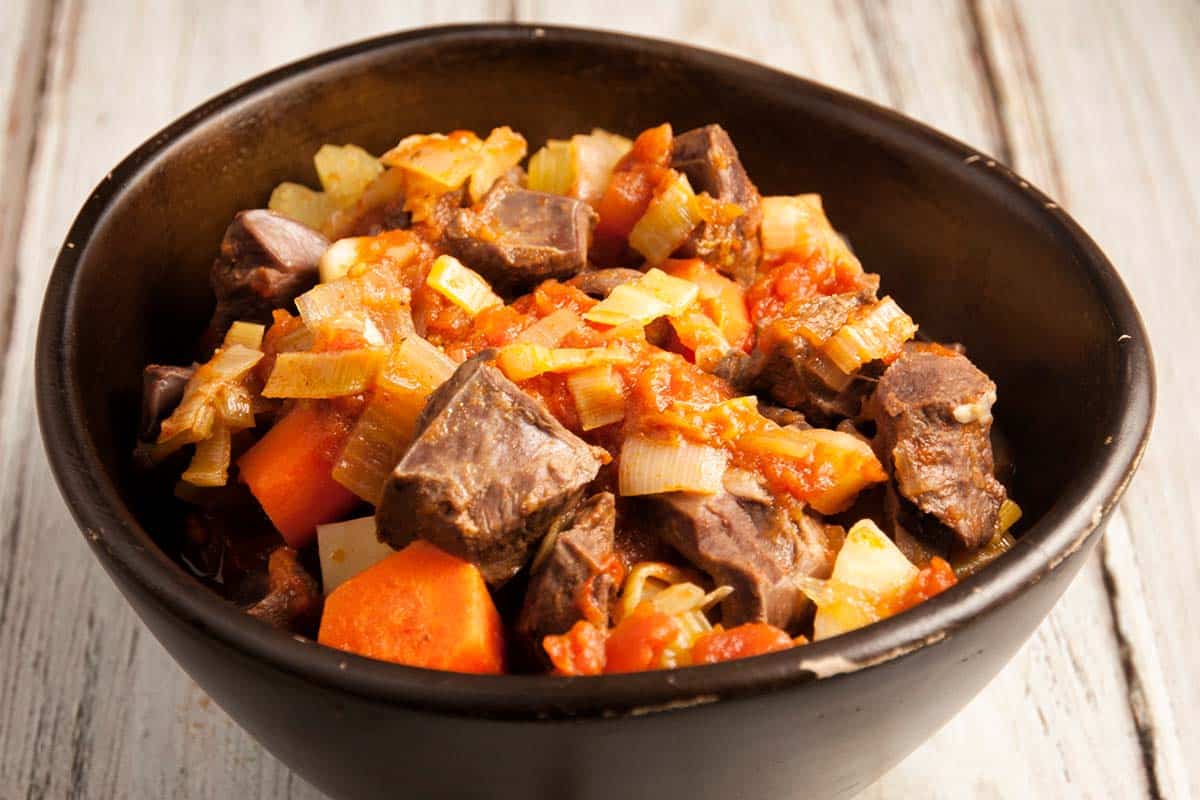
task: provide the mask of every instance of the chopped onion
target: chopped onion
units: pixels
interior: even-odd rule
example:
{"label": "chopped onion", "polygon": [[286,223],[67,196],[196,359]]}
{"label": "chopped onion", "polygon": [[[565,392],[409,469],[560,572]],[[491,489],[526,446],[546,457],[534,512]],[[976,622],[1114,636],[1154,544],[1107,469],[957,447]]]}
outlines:
{"label": "chopped onion", "polygon": [[323,321],[343,316],[348,313],[354,313],[362,310],[363,300],[362,284],[358,281],[345,279],[326,283],[321,283],[296,298],[295,302],[301,318],[308,329],[314,331],[318,329]]}
{"label": "chopped onion", "polygon": [[427,284],[472,316],[489,307],[503,304],[502,299],[493,292],[490,286],[484,278],[449,255],[441,255],[435,260],[427,278]]}
{"label": "chopped onion", "polygon": [[613,170],[622,157],[632,148],[632,142],[626,138],[597,128],[587,135],[574,135],[571,140],[571,147],[574,160],[574,180],[570,194],[594,206],[599,202],[610,181]]}
{"label": "chopped onion", "polygon": [[582,325],[582,319],[570,309],[562,308],[551,313],[520,333],[515,339],[516,343],[541,345],[547,347],[554,347],[570,332]]}
{"label": "chopped onion", "polygon": [[466,134],[449,137],[443,134],[411,135],[399,142],[397,146],[383,155],[380,160],[387,166],[399,167],[436,183],[446,190],[452,190],[462,185],[480,165],[482,158],[479,152],[482,144],[475,134]]}
{"label": "chopped onion", "polygon": [[362,499],[374,505],[379,505],[387,479],[411,443],[416,421],[424,404],[424,399],[412,396],[398,397],[380,393],[373,398],[360,416],[342,448],[332,473],[334,479]]}
{"label": "chopped onion", "polygon": [[527,183],[530,190],[563,195],[570,195],[575,181],[575,163],[571,145],[568,141],[550,140],[544,146],[530,157]]}
{"label": "chopped onion", "polygon": [[222,424],[215,422],[209,436],[198,442],[194,455],[187,469],[181,476],[184,481],[196,486],[211,487],[224,486],[227,481],[231,452],[231,438],[229,429]]}
{"label": "chopped onion", "polygon": [[323,590],[327,596],[342,583],[367,569],[395,552],[390,546],[379,541],[374,516],[369,516],[343,522],[317,526],[317,541],[320,561]]}
{"label": "chopped onion", "polygon": [[918,569],[908,561],[896,545],[871,520],[863,519],[851,528],[837,557],[831,577],[827,582],[805,577],[800,580],[800,587],[818,607],[814,622],[814,640],[824,639],[859,628],[881,619],[886,613],[881,607],[884,601],[904,591],[918,575]]}
{"label": "chopped onion", "polygon": [[620,495],[633,496],[679,491],[706,494],[714,494],[722,489],[722,479],[728,457],[723,450],[685,441],[671,442],[640,436],[631,436],[625,440],[621,452],[618,478]]}
{"label": "chopped onion", "polygon": [[860,316],[844,325],[825,342],[821,349],[839,370],[847,374],[854,374],[864,363],[893,356],[899,353],[904,343],[913,337],[917,329],[916,324],[895,302],[891,297],[885,297]]}
{"label": "chopped onion", "polygon": [[698,297],[699,287],[692,282],[671,276],[656,268],[652,268],[640,278],[632,282],[619,285],[602,301],[583,314],[585,320],[615,327],[632,321],[645,325],[662,316],[681,316]]}
{"label": "chopped onion", "polygon": [[282,353],[277,356],[275,365],[261,395],[270,398],[306,398],[311,399],[328,398],[356,394],[365,390],[371,386],[385,358],[385,354],[375,350],[348,350],[322,353]]}
{"label": "chopped onion", "polygon": [[347,276],[358,263],[360,258],[359,248],[361,243],[369,237],[353,237],[336,240],[325,252],[319,262],[319,276],[322,284],[327,284]]}
{"label": "chopped onion", "polygon": [[452,375],[457,365],[438,348],[418,335],[413,334],[406,338],[390,355],[379,379],[379,389],[395,394],[404,391],[419,391],[423,396],[433,391]]}
{"label": "chopped onion", "polygon": [[470,180],[469,191],[471,202],[478,203],[496,181],[509,170],[518,165],[527,152],[527,143],[523,136],[515,132],[507,125],[492,130],[482,144],[480,151],[481,161],[472,174]]}
{"label": "chopped onion", "polygon": [[690,233],[701,220],[700,210],[691,187],[685,175],[679,173],[650,203],[646,211],[634,226],[628,237],[629,245],[644,257],[649,264],[656,265],[662,262],[684,243]]}
{"label": "chopped onion", "polygon": [[363,149],[354,145],[339,146],[327,144],[321,147],[314,156],[314,165],[326,195],[337,208],[344,208],[356,202],[366,189],[384,171],[380,161]]}
{"label": "chopped onion", "polygon": [[331,215],[336,211],[338,205],[327,195],[297,183],[285,182],[278,185],[272,193],[268,202],[268,209],[316,230],[322,229]]}
{"label": "chopped onion", "polygon": [[623,420],[625,413],[625,400],[620,379],[615,373],[611,365],[607,364],[583,369],[572,373],[566,378],[583,430],[587,431]]}
{"label": "chopped onion", "polygon": [[265,326],[255,323],[236,321],[231,324],[224,338],[222,347],[230,347],[234,345],[240,345],[252,350],[261,351],[265,330]]}
{"label": "chopped onion", "polygon": [[960,556],[956,556],[952,560],[953,569],[957,578],[962,579],[977,572],[1012,548],[1017,542],[1010,532],[997,532],[989,542],[983,546]]}
{"label": "chopped onion", "polygon": [[378,378],[375,393],[349,435],[332,473],[335,480],[368,502],[378,505],[385,482],[411,442],[416,423],[429,394],[453,374],[456,365],[439,350],[420,336],[412,335],[393,350]]}
{"label": "chopped onion", "polygon": [[632,357],[624,351],[608,347],[586,348],[551,348],[530,344],[511,344],[500,349],[496,363],[509,379],[517,383],[548,372],[560,373],[571,372],[601,365],[624,364],[631,363]]}

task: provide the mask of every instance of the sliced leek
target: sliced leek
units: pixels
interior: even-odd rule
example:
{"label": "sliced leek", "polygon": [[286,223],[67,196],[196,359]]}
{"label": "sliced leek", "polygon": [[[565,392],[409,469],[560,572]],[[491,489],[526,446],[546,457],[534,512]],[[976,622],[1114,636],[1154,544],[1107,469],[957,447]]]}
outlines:
{"label": "sliced leek", "polygon": [[188,483],[197,486],[209,487],[224,486],[227,481],[231,450],[231,438],[229,429],[222,424],[218,423],[213,425],[210,435],[197,443],[195,452],[187,470],[182,475],[182,479]]}
{"label": "sliced leek", "polygon": [[472,316],[486,308],[503,304],[503,300],[492,291],[491,287],[484,278],[451,256],[441,255],[435,260],[427,278],[428,285]]}
{"label": "sliced leek", "polygon": [[240,321],[234,321],[228,330],[223,341],[223,347],[229,347],[233,345],[241,345],[251,350],[261,350],[266,326],[259,324]]}
{"label": "sliced leek", "polygon": [[572,310],[564,308],[556,310],[520,333],[515,340],[516,343],[541,345],[547,347],[554,347],[570,332],[577,329],[582,323],[581,318]]}
{"label": "sliced leek", "polygon": [[860,316],[846,323],[822,345],[821,350],[840,371],[848,375],[856,372],[864,363],[897,355],[904,344],[916,334],[917,326],[913,321],[895,302],[891,297],[885,297]]}
{"label": "sliced leek", "polygon": [[574,155],[570,142],[557,140],[550,140],[530,158],[529,163],[527,185],[531,190],[563,195],[571,194],[575,179],[575,166]]}
{"label": "sliced leek", "polygon": [[527,144],[524,138],[507,126],[502,126],[491,131],[480,147],[480,162],[470,176],[469,193],[472,202],[479,202],[496,181],[509,170],[518,165],[527,152]]}
{"label": "sliced leek", "polygon": [[605,364],[576,371],[568,375],[567,382],[583,430],[587,431],[617,422],[625,417],[625,400],[620,379],[616,374],[611,365]]}
{"label": "sliced leek", "polygon": [[628,237],[629,245],[644,257],[649,264],[656,265],[662,262],[681,246],[701,219],[700,207],[685,175],[678,174],[650,203],[642,217],[635,224]]}
{"label": "sliced leek", "polygon": [[662,316],[681,316],[698,297],[699,287],[692,282],[671,276],[656,268],[652,269],[635,281],[617,286],[608,297],[583,314],[585,320],[605,325],[617,326],[632,322],[645,325]]}
{"label": "sliced leek", "polygon": [[316,399],[352,395],[364,391],[371,386],[385,359],[385,354],[379,351],[362,349],[321,353],[280,353],[262,394],[269,398],[297,398]]}
{"label": "sliced leek", "polygon": [[618,479],[620,495],[635,496],[679,491],[704,494],[714,494],[722,489],[722,478],[727,462],[727,454],[722,450],[686,441],[667,441],[636,435],[626,438],[622,446]]}

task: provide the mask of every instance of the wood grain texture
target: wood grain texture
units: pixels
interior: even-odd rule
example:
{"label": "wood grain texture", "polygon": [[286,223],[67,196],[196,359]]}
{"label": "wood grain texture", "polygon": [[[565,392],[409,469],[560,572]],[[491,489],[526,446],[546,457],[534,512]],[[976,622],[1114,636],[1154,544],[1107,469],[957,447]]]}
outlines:
{"label": "wood grain texture", "polygon": [[1191,413],[1200,319],[1186,307],[1200,300],[1200,246],[1194,233],[1200,189],[1200,165],[1187,155],[1200,119],[1200,15],[1194,2],[1163,0],[1138,5],[1076,1],[938,0],[738,4],[631,0],[402,4],[365,0],[353,4],[212,0],[206,3],[8,0],[0,43],[0,332],[0,348],[6,348],[0,414],[0,797],[317,798],[318,794],[263,751],[186,677],[140,624],[84,548],[49,475],[32,415],[32,344],[43,286],[58,245],[82,198],[110,166],[149,134],[209,95],[270,66],[354,39],[412,25],[506,17],[611,28],[687,41],[760,60],[898,108],[1010,163],[1066,206],[1104,247],[1135,293],[1157,347],[1160,390],[1157,430],[1140,475],[1110,527],[1101,559],[1094,559],[1019,655],[961,715],[867,793],[865,797],[1184,797],[1200,792],[1200,730],[1200,687],[1191,677],[1200,649],[1186,622],[1200,565],[1195,529],[1200,422]]}
{"label": "wood grain texture", "polygon": [[[1200,571],[1200,543],[1195,534],[1200,492],[1196,478],[1200,423],[1194,411],[1200,318],[1191,310],[1200,299],[1200,241],[1192,234],[1200,217],[1200,167],[1189,153],[1200,118],[1200,16],[1194,3],[1163,2],[1148,9],[1115,2],[1092,4],[1086,14],[1060,4],[987,2],[982,9],[1006,91],[1007,125],[1031,146],[1018,149],[1017,168],[1038,180],[1052,179],[1061,202],[1096,239],[1120,271],[1137,300],[1157,352],[1158,402],[1155,432],[1142,465],[1103,544],[1101,559],[1122,644],[1130,710],[1136,721],[1152,792],[1165,798],[1200,794],[1200,772],[1194,766],[1200,747],[1200,686],[1194,678],[1200,652],[1191,630]],[[1072,41],[1089,42],[1088,48],[1064,47],[1060,32],[1070,29]]]}
{"label": "wood grain texture", "polygon": [[[896,108],[1003,159],[1020,152],[1022,161],[1037,169],[1030,177],[1055,195],[1061,183],[1044,141],[1047,132],[1028,125],[1013,129],[1004,99],[1013,92],[998,83],[1014,77],[998,73],[986,48],[1001,46],[996,30],[984,30],[978,9],[960,2],[862,3],[831,2],[773,6],[770,12],[751,16],[734,7],[660,14],[661,8],[627,0],[596,9],[591,3],[524,3],[518,11],[540,21],[599,26],[619,19],[621,30],[670,37],[760,60]],[[966,790],[981,797],[1136,797],[1150,794],[1134,723],[1129,714],[1127,687],[1101,565],[1093,560],[1018,656],[985,691],[937,735],[864,795],[868,797],[963,797]],[[1025,98],[1028,106],[1014,112],[1038,118],[1042,111]]]}
{"label": "wood grain texture", "polygon": [[36,428],[33,399],[33,342],[43,287],[58,246],[82,199],[110,166],[151,133],[208,96],[259,71],[316,50],[392,29],[468,17],[483,18],[507,14],[507,5],[428,3],[414,8],[386,2],[298,6],[281,2],[108,4],[63,0],[53,15],[45,79],[33,76],[38,115],[36,156],[30,167],[17,263],[15,316],[0,406],[0,657],[0,798],[303,798],[320,796],[272,758],[211,703],[145,631],[81,542],[50,476]]}

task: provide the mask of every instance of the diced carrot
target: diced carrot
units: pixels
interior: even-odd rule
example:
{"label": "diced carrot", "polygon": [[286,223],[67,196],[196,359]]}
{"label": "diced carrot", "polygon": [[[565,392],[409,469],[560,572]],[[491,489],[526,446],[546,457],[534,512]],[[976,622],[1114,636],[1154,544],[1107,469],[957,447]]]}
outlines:
{"label": "diced carrot", "polygon": [[668,123],[643,131],[635,140],[631,149],[617,165],[604,194],[597,205],[598,221],[594,236],[594,244],[602,260],[609,260],[619,252],[630,232],[646,210],[658,187],[671,179],[673,174],[669,167],[673,133]]}
{"label": "diced carrot", "polygon": [[642,671],[659,668],[664,650],[678,637],[680,629],[674,619],[666,614],[639,608],[623,620],[612,630],[606,643],[606,673],[621,673]]}
{"label": "diced carrot", "polygon": [[457,672],[497,674],[504,672],[503,624],[476,566],[448,554],[420,539],[341,584],[326,600],[318,637],[321,644],[369,657],[408,665]]}
{"label": "diced carrot", "polygon": [[629,153],[624,156],[617,168],[619,170],[634,162],[643,164],[661,166],[669,166],[673,141],[673,131],[670,123],[665,123],[658,126],[644,130],[636,138]]}
{"label": "diced carrot", "polygon": [[556,674],[575,676],[582,675],[597,675],[604,672],[605,664],[605,647],[606,631],[588,621],[580,620],[565,634],[548,636],[543,639],[543,647],[555,669]]}
{"label": "diced carrot", "polygon": [[693,645],[692,660],[694,664],[712,664],[787,649],[794,645],[793,639],[784,631],[774,626],[764,623],[747,623],[729,630],[717,629],[701,635]]}
{"label": "diced carrot", "polygon": [[699,305],[721,331],[726,341],[735,348],[749,349],[753,329],[747,308],[745,293],[741,286],[698,259],[683,259],[679,260],[667,260],[660,267],[669,274],[695,283],[699,288]]}
{"label": "diced carrot", "polygon": [[332,478],[332,470],[342,443],[349,431],[350,421],[331,406],[312,403],[300,403],[238,460],[240,475],[289,546],[300,549],[311,541],[317,525],[334,521],[348,512],[359,502],[356,496]]}

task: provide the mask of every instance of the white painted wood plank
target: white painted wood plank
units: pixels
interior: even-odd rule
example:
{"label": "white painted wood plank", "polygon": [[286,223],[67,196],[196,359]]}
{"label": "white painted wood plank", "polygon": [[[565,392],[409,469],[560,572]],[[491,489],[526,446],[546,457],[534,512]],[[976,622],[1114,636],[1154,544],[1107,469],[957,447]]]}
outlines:
{"label": "white painted wood plank", "polygon": [[[1195,476],[1200,466],[1200,422],[1194,412],[1200,319],[1193,310],[1200,299],[1200,243],[1194,233],[1200,218],[1200,166],[1191,155],[1200,114],[1200,18],[1194,3],[1093,4],[1085,14],[1059,4],[988,2],[984,8],[988,31],[995,32],[997,61],[1011,110],[1041,108],[1041,113],[1011,115],[1020,136],[1042,142],[1039,165],[1017,163],[1018,169],[1050,168],[1057,178],[1061,202],[1091,233],[1119,269],[1140,307],[1156,351],[1159,395],[1155,431],[1142,466],[1101,553],[1113,592],[1118,626],[1125,643],[1132,702],[1151,775],[1165,798],[1200,794],[1200,772],[1194,766],[1200,751],[1200,684],[1195,679],[1200,643],[1192,633],[1200,570],[1200,544],[1195,535],[1200,493]],[[1055,32],[1071,30],[1068,40]]]}
{"label": "white painted wood plank", "polygon": [[15,280],[14,260],[17,248],[18,234],[24,215],[26,188],[37,120],[37,103],[44,71],[50,21],[49,6],[37,0],[12,0],[6,7],[4,21],[0,28],[0,353],[4,350],[8,341]]}
{"label": "white painted wood plank", "polygon": [[0,409],[0,714],[0,797],[313,798],[320,796],[262,750],[207,699],[144,630],[83,545],[51,480],[36,429],[33,407],[33,339],[44,283],[59,243],[83,198],[110,166],[153,131],[204,98],[265,68],[333,45],[403,27],[470,16],[480,18],[506,12],[506,4],[427,3],[415,8],[387,2],[298,6],[282,2],[83,3],[63,0],[55,15],[48,82],[40,101],[41,125],[20,243],[16,312]]}
{"label": "white painted wood plank", "polygon": [[[868,797],[1029,797],[1052,796],[1123,798],[1146,796],[1147,789],[1099,562],[1093,559],[1036,634],[999,677],[950,724],[864,795]],[[1037,167],[1043,151],[1034,131],[1020,130],[1025,137],[1013,140],[996,107],[969,5],[955,2],[861,3],[840,2],[791,4],[760,14],[747,14],[744,8],[720,6],[702,10],[687,3],[645,4],[624,0],[597,8],[590,3],[524,2],[519,9],[526,20],[609,27],[616,21],[628,32],[679,39],[763,61],[896,108],[988,152],[1005,157],[1018,147],[1024,160]],[[1045,169],[1033,177],[1039,182],[1053,172]]]}

